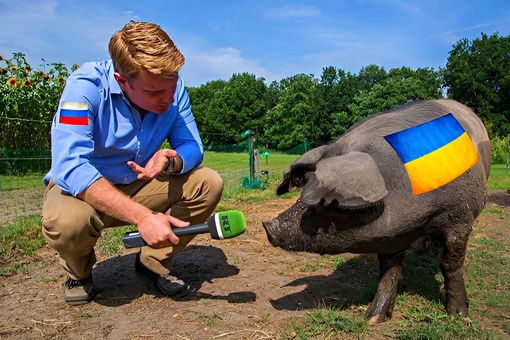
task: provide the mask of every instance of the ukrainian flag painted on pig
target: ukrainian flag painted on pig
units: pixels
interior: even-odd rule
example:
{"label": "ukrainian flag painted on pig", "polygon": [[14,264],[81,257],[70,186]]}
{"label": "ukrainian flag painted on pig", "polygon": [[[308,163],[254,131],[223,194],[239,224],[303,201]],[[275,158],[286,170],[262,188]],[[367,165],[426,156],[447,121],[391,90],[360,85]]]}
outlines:
{"label": "ukrainian flag painted on pig", "polygon": [[450,112],[443,116],[410,128],[385,136],[385,140],[391,145],[403,163],[409,177],[413,194],[418,195],[434,190],[452,181],[461,175],[478,162],[477,151],[472,141],[460,124]]}

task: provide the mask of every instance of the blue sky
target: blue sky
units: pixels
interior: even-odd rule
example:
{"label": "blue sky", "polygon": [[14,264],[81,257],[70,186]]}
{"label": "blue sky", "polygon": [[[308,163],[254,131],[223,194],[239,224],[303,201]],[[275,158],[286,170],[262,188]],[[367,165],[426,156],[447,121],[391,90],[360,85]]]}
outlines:
{"label": "blue sky", "polygon": [[110,36],[130,20],[155,22],[164,28],[187,58],[181,74],[188,86],[198,86],[212,80],[229,79],[233,73],[247,72],[263,78],[268,83],[301,73],[312,74],[319,79],[324,67],[331,66],[355,73],[365,66],[373,64],[389,69],[407,66],[412,68],[427,67],[437,69],[446,65],[448,54],[454,44],[464,37],[471,40],[481,37],[482,32],[489,35],[497,32],[501,36],[510,36],[510,1],[506,0],[323,0],[306,1],[250,0],[199,1],[145,0],[102,1],[94,0],[0,0],[0,21],[2,25],[0,36],[0,55],[10,59],[13,52],[23,52],[31,66],[39,69],[43,58],[48,62],[60,62],[69,65],[108,58],[107,46]]}

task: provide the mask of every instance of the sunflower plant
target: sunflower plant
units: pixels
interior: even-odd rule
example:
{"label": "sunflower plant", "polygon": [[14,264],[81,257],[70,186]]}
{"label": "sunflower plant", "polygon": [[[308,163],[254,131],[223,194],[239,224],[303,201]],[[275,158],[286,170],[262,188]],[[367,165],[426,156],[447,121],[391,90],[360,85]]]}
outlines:
{"label": "sunflower plant", "polygon": [[[35,69],[27,62],[24,53],[13,53],[13,57],[9,59],[0,55],[0,158],[12,158],[18,156],[15,154],[29,150],[49,150],[49,132],[52,118],[56,110],[61,93],[65,84],[66,79],[70,72],[63,63],[46,63],[43,59],[42,69]],[[74,64],[71,71],[78,67]]]}

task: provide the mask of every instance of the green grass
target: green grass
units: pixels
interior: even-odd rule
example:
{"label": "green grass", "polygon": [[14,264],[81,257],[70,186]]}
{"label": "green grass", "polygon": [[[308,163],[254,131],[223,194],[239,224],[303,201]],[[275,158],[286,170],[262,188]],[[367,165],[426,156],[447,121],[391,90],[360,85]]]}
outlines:
{"label": "green grass", "polygon": [[39,216],[35,215],[19,217],[14,221],[0,227],[0,276],[8,275],[19,272],[24,272],[28,269],[25,259],[30,258],[45,242],[41,234],[41,225]]}
{"label": "green grass", "polygon": [[[203,165],[211,168],[217,171],[222,177],[224,181],[224,191],[218,209],[223,210],[228,210],[232,204],[245,203],[259,203],[275,197],[275,190],[282,177],[283,173],[298,156],[297,155],[277,154],[269,154],[266,165],[266,159],[260,159],[260,168],[264,171],[269,171],[267,175],[262,174],[261,181],[264,185],[265,189],[249,189],[242,185],[243,178],[249,179],[250,175],[249,162],[249,158],[247,153],[228,153],[230,154],[211,152],[206,152],[204,158]],[[294,194],[285,194],[289,196]]]}
{"label": "green grass", "polygon": [[311,339],[322,339],[337,338],[339,334],[344,334],[344,338],[350,337],[361,338],[369,329],[369,325],[366,320],[358,315],[353,316],[348,313],[334,309],[322,307],[308,312],[307,317],[304,321],[298,321],[291,324],[292,331],[282,331],[282,338]]}
{"label": "green grass", "polygon": [[[264,175],[261,179],[266,189],[250,189],[242,186],[242,178],[250,176],[248,153],[227,153],[205,152],[203,166],[210,167],[220,173],[224,181],[224,192],[217,210],[230,210],[236,203],[259,203],[275,197],[275,190],[277,185],[281,180],[283,173],[298,156],[282,154],[270,154],[267,159],[261,159],[261,169],[268,171],[268,176]],[[0,226],[1,253],[2,259],[0,263],[0,274],[7,272],[23,271],[23,265],[6,265],[3,259],[10,258],[12,263],[22,261],[19,256],[31,256],[34,249],[45,243],[40,232],[40,218],[37,214],[28,216],[19,216],[13,221]],[[107,256],[122,253],[124,248],[120,239],[124,232],[135,229],[132,225],[127,227],[108,229],[103,232],[103,237],[98,240],[97,246],[99,252]],[[0,176],[0,191],[9,191],[20,189],[36,188],[42,193],[43,186],[42,181],[43,175],[33,175],[29,176]],[[17,251],[22,248],[22,253]],[[17,256],[11,257],[12,253]]]}
{"label": "green grass", "polygon": [[491,166],[490,174],[488,182],[487,187],[492,190],[506,190],[510,189],[510,168],[507,172],[506,166],[501,164],[497,164]]}
{"label": "green grass", "polygon": [[38,175],[16,176],[8,176],[0,175],[0,191],[8,191],[17,189],[36,188],[36,187],[43,188],[43,175]]}
{"label": "green grass", "polygon": [[[510,212],[506,209],[488,205],[477,221],[470,239],[465,269],[466,286],[470,300],[471,325],[465,325],[460,318],[451,319],[446,315],[440,291],[442,277],[438,269],[438,253],[431,253],[424,256],[411,255],[406,257],[404,277],[400,284],[393,319],[385,323],[369,326],[362,317],[375,291],[377,282],[377,263],[373,256],[356,256],[349,254],[322,257],[299,265],[305,276],[318,270],[329,269],[341,272],[344,278],[336,287],[330,287],[333,296],[344,297],[346,302],[336,307],[322,305],[307,311],[306,317],[295,320],[278,330],[282,338],[309,339],[387,339],[500,339],[509,338],[510,330],[509,306],[510,302],[510,244]],[[261,168],[270,172],[262,177],[266,189],[246,189],[241,183],[243,177],[249,176],[248,154],[227,154],[206,152],[203,165],[217,170],[224,180],[225,188],[219,209],[231,209],[236,203],[259,204],[275,197],[275,188],[282,178],[282,174],[298,156],[292,155],[270,154],[268,160],[261,159]],[[40,234],[40,218],[36,215],[19,217],[14,221],[0,225],[0,277],[27,271],[33,264],[30,257],[45,243]],[[129,226],[107,230],[98,242],[98,251],[107,256],[122,253],[123,247],[120,238],[125,231],[134,228]],[[0,191],[29,188],[40,188],[42,176],[12,177],[0,177]],[[510,174],[504,165],[492,165],[487,188],[505,190],[510,189]],[[201,317],[204,324],[213,324],[221,315],[215,312],[211,315]]]}
{"label": "green grass", "polygon": [[[247,153],[219,153],[206,151],[204,157],[203,165],[214,169],[221,174],[225,184],[224,200],[228,201],[230,200],[234,201],[239,200],[240,196],[248,196],[248,202],[250,197],[257,201],[257,199],[262,200],[274,194],[274,190],[282,177],[282,173],[286,170],[293,161],[298,158],[298,155],[276,154],[270,154],[267,160],[267,165],[265,159],[260,159],[261,169],[269,171],[268,175],[262,175],[262,181],[265,183],[268,190],[261,190],[257,191],[249,190],[243,190],[241,183],[242,177],[250,175],[249,168],[249,159]],[[42,187],[42,175],[32,175],[30,176],[0,176],[0,191],[4,191],[38,187]],[[505,164],[497,164],[491,166],[491,171],[487,187],[493,190],[510,188],[510,168],[507,172]]]}
{"label": "green grass", "polygon": [[[362,318],[375,292],[377,279],[367,283],[365,272],[372,270],[377,273],[376,263],[367,262],[365,258],[359,256],[349,260],[350,254],[321,257],[320,267],[327,267],[329,262],[345,275],[334,290],[334,296],[345,297],[347,302],[339,308],[323,306],[307,311],[307,317],[293,322],[281,331],[282,338],[293,337],[297,339],[321,339],[325,338],[340,339],[422,339],[426,340],[459,339],[510,339],[510,319],[509,315],[510,295],[510,246],[510,210],[488,205],[475,225],[469,241],[465,270],[465,277],[470,306],[470,315],[471,323],[467,326],[461,317],[451,318],[446,314],[441,289],[443,278],[438,268],[440,252],[433,249],[422,255],[407,254],[404,264],[404,277],[400,283],[396,301],[393,319],[388,322],[371,326],[367,330]],[[352,289],[364,277],[366,286]],[[311,262],[311,266],[318,267],[317,262]],[[355,290],[357,297],[349,296]]]}

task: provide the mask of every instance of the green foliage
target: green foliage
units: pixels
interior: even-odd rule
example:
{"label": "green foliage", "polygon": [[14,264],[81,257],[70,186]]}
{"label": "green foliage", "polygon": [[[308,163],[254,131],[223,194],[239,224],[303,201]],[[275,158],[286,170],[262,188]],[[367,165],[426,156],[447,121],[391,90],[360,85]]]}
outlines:
{"label": "green foliage", "polygon": [[500,137],[495,136],[491,140],[491,164],[506,164],[510,158],[510,136]]}
{"label": "green foliage", "polygon": [[497,33],[488,36],[482,32],[481,38],[470,41],[466,39],[462,39],[454,45],[449,54],[446,66],[442,71],[444,78],[444,86],[447,90],[448,97],[460,101],[473,109],[481,117],[489,131],[489,135],[505,136],[510,134],[510,57],[510,36],[499,37]]}
{"label": "green foliage", "polygon": [[[45,174],[49,169],[51,165],[51,157],[49,148],[39,149],[16,149],[0,148],[0,174],[7,175],[22,176],[36,174]],[[0,188],[2,184],[0,181]]]}
{"label": "green foliage", "polygon": [[323,73],[320,81],[318,85],[318,97],[322,100],[318,101],[319,123],[318,129],[323,133],[319,144],[325,144],[344,133],[348,127],[357,122],[360,118],[348,113],[348,106],[363,87],[362,71],[358,76],[330,66],[323,69]]}
{"label": "green foliage", "polygon": [[[22,53],[14,53],[12,59],[6,59],[0,55],[0,174],[24,174],[41,171],[46,172],[49,168],[50,163],[49,152],[49,134],[52,118],[58,106],[58,100],[63,89],[68,72],[67,68],[61,63],[46,64],[43,59],[43,70],[34,70],[32,66],[27,63],[25,57]],[[21,158],[31,158],[30,162],[21,160]],[[23,166],[15,162],[26,162]],[[25,156],[30,153],[30,157]]]}
{"label": "green foliage", "polygon": [[272,148],[279,150],[289,149],[304,140],[308,140],[313,144],[318,139],[320,132],[317,128],[318,115],[316,108],[318,101],[317,95],[316,80],[310,75],[300,74],[289,78],[283,79],[280,85],[278,104],[274,107],[269,109],[265,117],[265,124],[266,128],[264,137],[264,141]]}
{"label": "green foliage", "polygon": [[188,88],[193,107],[193,112],[201,133],[205,145],[232,144],[242,141],[241,133],[249,129],[257,137],[261,135],[264,128],[262,118],[266,111],[265,98],[267,89],[263,79],[247,73],[233,75],[228,82],[222,80],[210,82],[197,88]]}
{"label": "green foliage", "polygon": [[349,105],[349,109],[354,116],[363,118],[367,115],[387,110],[402,105],[411,100],[418,100],[437,99],[442,97],[440,90],[441,83],[439,73],[431,69],[418,69],[415,71],[407,67],[403,67],[399,69],[391,69],[387,76],[372,86],[368,92],[361,92],[354,98],[353,103]]}
{"label": "green foliage", "polygon": [[428,68],[420,68],[413,70],[408,67],[392,69],[388,72],[383,68],[373,64],[361,69],[358,75],[346,72],[331,66],[324,68],[320,80],[309,74],[300,74],[272,82],[268,88],[261,79],[256,79],[254,75],[245,74],[234,74],[229,81],[218,81],[210,82],[197,88],[188,89],[197,123],[203,137],[203,142],[213,150],[221,151],[220,146],[227,144],[238,144],[242,139],[241,135],[242,131],[250,130],[258,143],[271,150],[284,151],[305,141],[313,147],[325,144],[338,137],[354,124],[367,115],[399,106],[410,100],[435,99],[441,97],[441,73]]}
{"label": "green foliage", "polygon": [[46,64],[43,60],[43,70],[34,70],[32,66],[27,63],[25,57],[22,53],[14,53],[11,59],[0,58],[0,145],[6,149],[48,149],[49,142],[48,138],[51,120],[56,110],[59,98],[68,75],[68,69],[61,63]]}
{"label": "green foliage", "polygon": [[[450,52],[446,66],[438,71],[431,68],[420,68],[414,69],[404,66],[388,70],[376,65],[367,65],[356,74],[331,66],[325,67],[318,78],[311,74],[298,74],[266,85],[265,80],[248,73],[233,74],[228,81],[220,80],[212,81],[200,86],[188,88],[195,118],[204,144],[208,150],[223,151],[225,145],[241,145],[246,141],[240,134],[249,129],[261,149],[283,152],[302,143],[309,143],[310,147],[326,144],[342,135],[347,129],[367,115],[396,107],[410,101],[441,98],[445,93],[475,110],[484,122],[491,138],[497,136],[501,138],[510,135],[510,68],[510,37],[500,37],[496,34],[489,36],[482,34],[481,38],[471,41],[462,38]],[[54,113],[68,70],[60,63],[44,64],[42,69],[51,66],[47,71],[34,71],[26,62],[23,54],[18,53],[11,59],[0,59],[0,142],[1,152],[12,149],[47,149],[49,124]],[[495,155],[496,162],[501,162],[502,153],[498,151]],[[0,164],[0,170],[9,168],[9,164]],[[0,163],[7,156],[0,154]]]}

